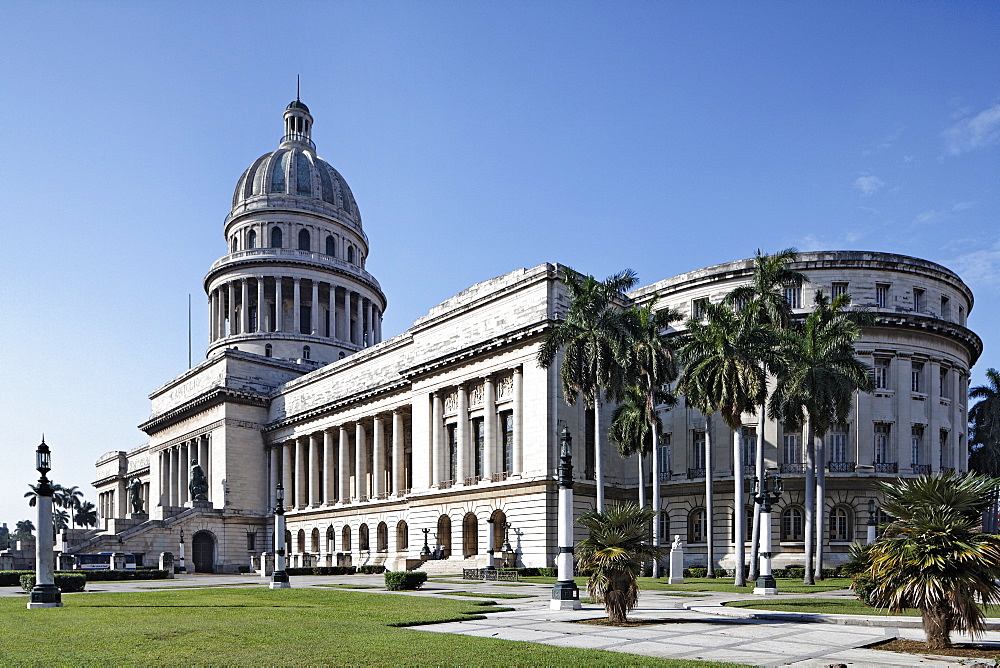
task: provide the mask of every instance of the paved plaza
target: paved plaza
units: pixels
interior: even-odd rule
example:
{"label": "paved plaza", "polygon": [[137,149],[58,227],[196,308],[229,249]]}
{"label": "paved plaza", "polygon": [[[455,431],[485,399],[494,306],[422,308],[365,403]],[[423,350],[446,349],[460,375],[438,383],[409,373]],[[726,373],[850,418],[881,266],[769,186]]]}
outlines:
{"label": "paved plaza", "polygon": [[[821,667],[842,664],[854,667],[964,666],[962,660],[870,650],[863,647],[893,636],[923,640],[918,617],[865,618],[857,616],[757,612],[742,608],[723,607],[725,601],[760,597],[745,594],[669,595],[662,592],[643,592],[629,619],[664,619],[662,624],[626,628],[595,625],[577,622],[605,616],[602,605],[584,604],[580,611],[550,611],[549,602],[551,585],[482,583],[441,576],[430,581],[418,592],[391,592],[403,595],[453,597],[452,592],[473,592],[487,599],[500,595],[518,594],[527,598],[507,599],[494,598],[498,604],[515,610],[488,614],[484,619],[412,627],[415,633],[450,633],[589,649],[599,649],[654,657],[729,662],[761,666]],[[91,583],[86,587],[88,592],[144,591],[177,588],[235,586],[263,586],[268,581],[253,575],[185,575],[172,580]],[[292,576],[293,587],[313,587],[332,584],[384,586],[382,575],[355,575],[351,576]],[[992,620],[991,629],[981,641],[1000,643],[1000,620]],[[813,594],[778,594],[789,598],[851,596],[848,591]],[[24,596],[17,588],[1,588],[0,596]],[[72,593],[63,597],[67,605],[72,605]],[[378,594],[387,593],[373,589],[360,591]]]}

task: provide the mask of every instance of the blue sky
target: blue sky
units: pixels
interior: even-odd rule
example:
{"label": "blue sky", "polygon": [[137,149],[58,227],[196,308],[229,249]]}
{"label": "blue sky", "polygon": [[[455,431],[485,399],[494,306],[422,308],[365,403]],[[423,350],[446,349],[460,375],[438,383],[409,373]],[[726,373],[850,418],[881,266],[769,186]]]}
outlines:
{"label": "blue sky", "polygon": [[555,260],[601,277],[632,266],[645,284],[686,271],[785,247],[890,251],[937,261],[961,273],[978,298],[968,323],[987,343],[972,382],[1000,363],[1000,225],[1000,82],[997,43],[1000,7],[996,2],[663,2],[591,2],[3,3],[0,48],[4,205],[0,220],[4,264],[0,280],[0,396],[6,415],[0,451],[10,467],[0,497],[0,522],[32,517],[21,495],[34,476],[32,452],[43,431],[53,449],[54,479],[92,491],[96,457],[146,442],[136,425],[149,415],[148,393],[187,368],[187,298],[192,293],[195,361],[208,340],[203,276],[212,261],[226,252],[221,229],[237,178],[254,158],[275,148],[282,133],[281,114],[302,75],[302,98],[314,113],[317,150],[346,177],[358,201],[372,248],[368,265],[389,298],[383,333],[397,334],[428,309],[471,284],[522,267]]}

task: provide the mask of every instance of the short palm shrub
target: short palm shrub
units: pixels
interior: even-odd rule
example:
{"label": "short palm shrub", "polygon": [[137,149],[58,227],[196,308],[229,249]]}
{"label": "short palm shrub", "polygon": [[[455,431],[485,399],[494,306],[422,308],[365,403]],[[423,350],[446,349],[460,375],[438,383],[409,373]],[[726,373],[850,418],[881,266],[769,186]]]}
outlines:
{"label": "short palm shrub", "polygon": [[421,587],[427,581],[427,573],[420,571],[386,571],[384,576],[386,589],[391,591],[410,590],[415,590]]}

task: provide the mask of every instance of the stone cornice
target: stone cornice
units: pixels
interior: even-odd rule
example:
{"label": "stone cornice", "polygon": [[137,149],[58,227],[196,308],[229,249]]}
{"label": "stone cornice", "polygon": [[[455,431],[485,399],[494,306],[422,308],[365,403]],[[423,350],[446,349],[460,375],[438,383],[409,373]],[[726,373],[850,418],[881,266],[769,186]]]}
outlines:
{"label": "stone cornice", "polygon": [[487,341],[452,352],[447,355],[432,359],[418,365],[401,370],[399,374],[412,381],[439,372],[449,367],[463,363],[472,358],[517,344],[522,343],[541,334],[558,322],[553,320],[544,320],[493,338]]}
{"label": "stone cornice", "polygon": [[224,403],[232,403],[243,405],[261,407],[267,407],[269,403],[267,395],[244,390],[239,390],[223,387],[215,387],[187,401],[180,406],[154,417],[139,425],[141,430],[150,435],[194,415]]}
{"label": "stone cornice", "polygon": [[402,379],[367,389],[323,404],[315,408],[276,420],[264,425],[262,429],[262,433],[270,433],[282,428],[310,421],[341,410],[346,407],[365,402],[377,397],[386,395],[403,390],[408,390],[411,385],[409,380]]}

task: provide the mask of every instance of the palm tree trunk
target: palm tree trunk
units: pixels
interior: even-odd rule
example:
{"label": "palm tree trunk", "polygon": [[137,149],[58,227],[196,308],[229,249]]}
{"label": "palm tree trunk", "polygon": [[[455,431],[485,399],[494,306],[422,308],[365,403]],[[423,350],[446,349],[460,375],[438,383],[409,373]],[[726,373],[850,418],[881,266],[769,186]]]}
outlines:
{"label": "palm tree trunk", "polygon": [[706,416],[705,443],[705,488],[706,498],[705,502],[706,542],[707,577],[711,578],[715,577],[714,530],[714,489],[712,473],[712,449],[711,426],[711,416]]}
{"label": "palm tree trunk", "polygon": [[[659,460],[658,431],[655,425],[652,428],[652,505],[655,514],[653,520],[652,534],[654,547],[658,547],[661,541],[659,517],[660,509],[660,489],[659,472],[660,464]],[[660,567],[659,558],[655,558],[653,562],[652,578],[660,578]],[[644,486],[644,480],[640,483]]]}
{"label": "palm tree trunk", "polygon": [[638,503],[640,508],[646,508],[646,495],[645,482],[644,459],[644,454],[640,451],[638,454]]}
{"label": "palm tree trunk", "polygon": [[[761,506],[755,499],[754,504],[754,513],[753,522],[749,580],[756,581],[759,576],[759,548],[761,524]],[[763,425],[759,425],[760,432],[758,435],[758,440],[755,455],[755,474],[758,481],[762,481],[764,474],[764,460],[763,451],[764,447],[763,436]]]}
{"label": "palm tree trunk", "polygon": [[596,507],[598,511],[603,512],[605,504],[603,473],[603,434],[601,428],[602,393],[600,387],[598,387],[594,404],[595,470],[596,502]]}
{"label": "palm tree trunk", "polygon": [[744,491],[743,459],[742,444],[742,426],[734,430],[733,438],[734,512],[734,586],[744,587],[746,583],[744,571],[745,555],[745,514],[743,501]]}
{"label": "palm tree trunk", "polygon": [[815,522],[816,550],[815,577],[818,581],[823,579],[823,565],[824,549],[823,545],[825,521],[825,449],[824,437],[818,437],[816,444],[816,485]]}
{"label": "palm tree trunk", "polygon": [[804,542],[805,568],[803,584],[810,585],[814,584],[813,569],[814,545],[814,521],[816,497],[815,462],[815,451],[814,432],[812,420],[807,418],[807,429],[805,479],[805,495]]}

